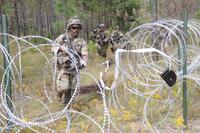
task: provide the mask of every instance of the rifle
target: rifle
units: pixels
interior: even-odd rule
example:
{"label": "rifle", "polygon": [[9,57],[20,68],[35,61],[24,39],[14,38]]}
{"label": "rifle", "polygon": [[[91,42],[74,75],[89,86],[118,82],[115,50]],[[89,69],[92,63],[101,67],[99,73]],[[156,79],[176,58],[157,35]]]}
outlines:
{"label": "rifle", "polygon": [[81,54],[80,56],[76,51],[71,48],[69,48],[68,51],[63,51],[58,53],[57,58],[57,63],[58,69],[64,68],[65,69],[68,71],[73,71],[77,69],[75,68],[79,68],[81,66],[80,61]]}

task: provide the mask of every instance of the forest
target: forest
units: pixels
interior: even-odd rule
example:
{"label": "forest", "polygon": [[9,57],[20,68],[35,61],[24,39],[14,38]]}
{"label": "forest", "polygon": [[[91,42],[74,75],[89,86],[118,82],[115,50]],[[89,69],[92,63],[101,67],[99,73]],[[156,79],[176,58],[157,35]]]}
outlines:
{"label": "forest", "polygon": [[[174,133],[181,132],[200,133],[200,115],[200,86],[200,54],[200,0],[0,0],[0,21],[0,35],[0,52],[0,132],[13,132],[26,133],[39,132],[43,133],[47,132],[70,133],[117,133]],[[55,39],[60,35],[66,32],[67,24],[68,20],[74,16],[78,16],[82,22],[82,27],[71,28],[80,31],[80,36],[86,40],[88,49],[88,64],[80,69],[79,58],[74,58],[74,52],[65,49],[71,58],[67,58],[73,66],[73,71],[78,68],[77,85],[75,90],[71,99],[67,104],[62,102],[57,99],[57,77],[59,77],[57,66],[57,53],[53,55],[52,47],[57,46]],[[106,28],[106,33],[115,33],[117,26],[122,34],[118,41],[116,51],[112,51],[112,34],[108,34],[109,39],[106,49],[107,55],[101,57],[98,51],[98,40],[91,40],[91,33],[97,28],[99,24],[105,24]],[[8,26],[3,26],[4,22],[5,14],[8,19]],[[8,28],[8,34],[4,32],[4,27]],[[173,83],[170,87],[169,83]]]}
{"label": "forest", "polygon": [[200,2],[200,0],[154,0],[157,2],[157,6],[154,9],[153,5],[155,5],[152,0],[41,0],[0,0],[0,14],[5,14],[8,16],[9,24],[9,33],[19,36],[34,35],[40,35],[48,37],[53,39],[65,31],[66,21],[72,16],[76,15],[80,17],[84,26],[84,28],[82,32],[82,36],[87,40],[91,31],[100,23],[105,23],[107,27],[112,29],[115,25],[120,26],[123,31],[126,32],[133,26],[136,26],[144,22],[149,22],[155,19],[170,18],[179,19],[179,17],[183,8],[187,8],[189,10],[189,14],[190,18],[195,18],[200,19],[200,11],[198,6]]}

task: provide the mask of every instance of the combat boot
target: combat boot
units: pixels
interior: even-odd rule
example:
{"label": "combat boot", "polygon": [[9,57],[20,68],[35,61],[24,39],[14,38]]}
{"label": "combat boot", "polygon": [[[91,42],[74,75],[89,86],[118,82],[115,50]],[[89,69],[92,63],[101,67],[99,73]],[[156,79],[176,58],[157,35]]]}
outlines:
{"label": "combat boot", "polygon": [[69,100],[70,102],[71,96],[71,89],[68,89],[66,93],[64,93],[63,100],[64,98],[64,102],[62,103],[67,104],[68,104]]}
{"label": "combat boot", "polygon": [[62,99],[62,92],[58,91],[60,92],[57,92],[57,100],[59,103]]}

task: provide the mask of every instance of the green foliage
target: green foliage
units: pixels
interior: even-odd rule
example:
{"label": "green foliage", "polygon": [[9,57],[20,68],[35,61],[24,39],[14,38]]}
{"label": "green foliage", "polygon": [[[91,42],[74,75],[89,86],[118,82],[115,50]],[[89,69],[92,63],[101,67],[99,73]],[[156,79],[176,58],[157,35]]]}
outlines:
{"label": "green foliage", "polygon": [[[99,23],[105,23],[108,27],[116,25],[116,24],[122,26],[123,29],[128,29],[125,27],[129,27],[129,23],[124,18],[124,14],[126,11],[131,18],[135,18],[137,16],[133,11],[140,9],[140,4],[139,0],[129,0],[123,1],[119,0],[113,1],[86,0],[44,0],[46,1],[32,0],[26,1],[26,0],[14,1],[7,0],[9,1],[3,1],[1,7],[1,11],[7,14],[9,19],[9,23],[12,23],[11,28],[12,33],[16,33],[20,32],[20,34],[24,33],[31,34],[42,34],[45,36],[52,38],[52,36],[56,36],[59,34],[64,32],[63,28],[65,27],[65,23],[71,16],[78,15],[87,27],[86,32],[90,32],[92,28]],[[117,8],[121,12],[120,16],[116,16]]]}
{"label": "green foliage", "polygon": [[55,4],[56,8],[55,6],[56,10],[56,14],[59,14],[65,11],[65,7],[63,5],[61,1],[56,1],[56,6]]}
{"label": "green foliage", "polygon": [[77,8],[77,4],[76,1],[72,0],[65,1],[61,0],[56,0],[55,3],[55,11],[57,15],[61,15],[61,14],[68,18],[68,17],[76,15],[78,12]]}
{"label": "green foliage", "polygon": [[197,19],[200,19],[200,10],[196,13]]}
{"label": "green foliage", "polygon": [[138,10],[139,10],[141,6],[140,6],[141,4],[139,0],[130,0],[122,2],[117,6],[118,11],[119,9],[119,14],[116,18],[116,24],[120,26],[121,28],[122,26],[124,30],[128,30],[130,28],[131,22],[135,21],[137,19],[138,15]]}
{"label": "green foliage", "polygon": [[53,29],[55,33],[60,33],[60,29],[63,33],[65,30],[65,23],[67,23],[61,20],[59,21],[57,21],[53,23]]}
{"label": "green foliage", "polygon": [[84,7],[85,10],[92,11],[97,11],[98,9],[98,1],[94,0],[86,0],[82,1],[82,3]]}
{"label": "green foliage", "polygon": [[125,1],[121,3],[120,3],[118,7],[120,11],[121,10],[123,13],[125,11],[130,15],[134,14],[133,13],[133,9],[137,9],[136,10],[140,8],[140,1],[138,0],[127,0],[129,1]]}
{"label": "green foliage", "polygon": [[90,40],[88,43],[88,49],[89,53],[93,54],[96,53],[96,46],[95,42],[94,42]]}
{"label": "green foliage", "polygon": [[[105,23],[108,27],[118,25],[122,30],[127,31],[131,26],[139,17],[143,18],[145,15],[145,19],[141,19],[141,23],[153,20],[150,18],[146,18],[146,16],[152,14],[152,6],[151,1],[143,0],[145,1],[135,0],[42,0],[3,0],[0,3],[0,12],[8,15],[9,22],[10,26],[10,31],[14,34],[22,35],[22,33],[27,34],[37,34],[39,33],[45,36],[51,37],[61,33],[61,28],[64,24],[71,16],[78,15],[84,23],[86,28],[87,32],[91,31],[97,24],[101,23]],[[167,0],[158,1],[158,7],[159,11],[158,15],[160,18],[167,17],[172,13],[180,9],[175,5],[181,5],[181,2],[174,2]],[[195,16],[200,19],[198,8],[192,8],[199,5],[199,1],[193,1],[188,5],[190,10],[189,11],[190,16]],[[165,4],[171,2],[167,5]],[[171,3],[173,5],[170,7]],[[61,25],[59,24],[64,23]]]}
{"label": "green foliage", "polygon": [[11,13],[15,10],[13,8],[9,8],[11,7],[11,3],[7,2],[4,2],[6,3],[2,6],[2,10],[4,14],[13,14]]}
{"label": "green foliage", "polygon": [[27,4],[28,8],[30,8],[32,10],[37,10],[38,6],[38,3],[40,3],[40,7],[41,6],[43,2],[42,1],[34,0],[30,0],[26,1],[22,1]]}
{"label": "green foliage", "polygon": [[53,39],[53,34],[50,32],[47,33],[47,38]]}

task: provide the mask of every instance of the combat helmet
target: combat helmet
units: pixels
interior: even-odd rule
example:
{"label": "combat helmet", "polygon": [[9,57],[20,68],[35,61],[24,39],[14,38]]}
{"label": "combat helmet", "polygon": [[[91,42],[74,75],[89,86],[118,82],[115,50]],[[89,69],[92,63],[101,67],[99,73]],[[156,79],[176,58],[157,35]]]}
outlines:
{"label": "combat helmet", "polygon": [[105,28],[105,24],[103,23],[102,23],[97,26],[100,28]]}
{"label": "combat helmet", "polygon": [[70,18],[67,24],[67,29],[68,31],[71,25],[75,25],[75,24],[80,26],[81,29],[82,27],[82,25],[80,19],[79,20],[78,16],[74,16],[73,18]]}

